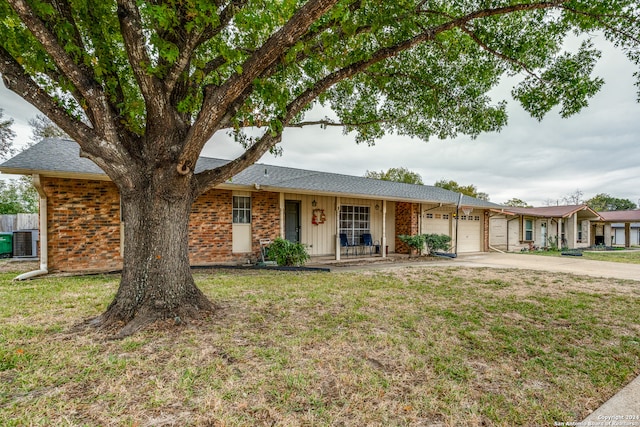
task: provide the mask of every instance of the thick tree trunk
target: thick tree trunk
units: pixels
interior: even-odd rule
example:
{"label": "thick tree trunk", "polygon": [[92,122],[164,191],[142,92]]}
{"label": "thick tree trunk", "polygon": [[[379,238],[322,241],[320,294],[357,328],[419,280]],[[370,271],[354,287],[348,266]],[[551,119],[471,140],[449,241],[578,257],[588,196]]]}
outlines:
{"label": "thick tree trunk", "polygon": [[193,200],[190,189],[180,178],[174,176],[173,181],[157,182],[121,196],[124,227],[124,259],[122,276],[117,294],[105,313],[93,321],[95,325],[109,329],[119,328],[118,336],[127,336],[149,324],[159,320],[170,319],[178,324],[210,314],[216,308],[196,286],[191,273],[188,255],[188,224],[190,211]]}

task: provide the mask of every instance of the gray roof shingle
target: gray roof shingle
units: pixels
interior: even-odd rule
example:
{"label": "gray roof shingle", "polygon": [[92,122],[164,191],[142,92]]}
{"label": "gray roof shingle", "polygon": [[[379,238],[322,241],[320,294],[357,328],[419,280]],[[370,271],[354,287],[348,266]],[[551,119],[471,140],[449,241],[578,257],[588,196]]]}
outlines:
{"label": "gray roof shingle", "polygon": [[[434,186],[408,184],[340,174],[261,164],[254,164],[232,178],[227,184],[241,186],[259,186],[265,189],[299,191],[307,193],[356,196],[394,200],[441,203],[457,205],[460,194]],[[73,177],[94,175],[98,178],[105,178],[104,172],[90,160],[79,157],[79,145],[71,140],[47,138],[3,163],[0,167],[0,172],[22,174],[40,173],[44,175],[51,174]],[[196,173],[225,164],[229,160],[201,157],[196,166]],[[496,208],[497,204],[463,195],[461,204],[466,206]]]}

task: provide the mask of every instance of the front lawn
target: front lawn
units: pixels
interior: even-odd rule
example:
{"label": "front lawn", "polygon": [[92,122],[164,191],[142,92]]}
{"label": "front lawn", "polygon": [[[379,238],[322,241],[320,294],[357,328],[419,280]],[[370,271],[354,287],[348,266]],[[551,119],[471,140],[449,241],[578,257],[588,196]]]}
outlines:
{"label": "front lawn", "polygon": [[[596,251],[584,250],[586,251],[581,251],[583,259],[624,263],[640,264],[640,250],[608,250]],[[537,251],[533,252],[524,252],[527,254],[549,256],[563,256],[561,251]]]}
{"label": "front lawn", "polygon": [[580,420],[640,373],[640,283],[528,271],[429,267],[335,273],[293,273],[266,271],[225,271],[197,272],[198,285],[221,306],[217,315],[205,322],[166,329],[162,325],[117,342],[98,332],[72,328],[79,320],[100,314],[114,295],[119,277],[48,278],[18,283],[9,281],[15,274],[0,274],[0,426],[42,425],[133,426],[187,425],[228,426],[270,425],[419,426],[543,425]]}

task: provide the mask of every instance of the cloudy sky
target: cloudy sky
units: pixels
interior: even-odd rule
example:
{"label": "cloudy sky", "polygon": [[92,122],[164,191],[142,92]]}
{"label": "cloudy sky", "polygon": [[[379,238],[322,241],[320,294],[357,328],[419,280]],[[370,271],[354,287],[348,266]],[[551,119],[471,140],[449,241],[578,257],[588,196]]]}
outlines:
{"label": "cloudy sky", "polygon": [[[454,180],[463,185],[473,184],[482,192],[488,193],[491,201],[501,203],[515,197],[537,206],[544,205],[580,190],[587,199],[599,193],[607,193],[615,197],[629,199],[638,204],[640,199],[640,108],[633,76],[634,68],[624,55],[602,42],[603,55],[595,73],[605,79],[605,87],[590,102],[590,106],[574,117],[563,119],[554,110],[541,122],[531,118],[509,97],[509,84],[505,82],[495,93],[496,100],[509,99],[509,124],[500,133],[482,134],[475,140],[462,136],[452,140],[433,140],[426,142],[405,137],[387,136],[372,147],[355,145],[353,135],[343,135],[340,129],[320,129],[316,127],[287,130],[283,138],[283,156],[275,158],[269,154],[261,159],[263,163],[361,176],[368,170],[380,171],[395,167],[405,167],[420,174],[425,184],[432,184],[441,179]],[[30,131],[27,121],[38,113],[34,108],[0,84],[0,105],[5,115],[15,120],[13,128],[17,134],[16,145],[29,139]],[[203,154],[211,157],[230,158],[241,153],[241,148],[221,132],[207,146]]]}

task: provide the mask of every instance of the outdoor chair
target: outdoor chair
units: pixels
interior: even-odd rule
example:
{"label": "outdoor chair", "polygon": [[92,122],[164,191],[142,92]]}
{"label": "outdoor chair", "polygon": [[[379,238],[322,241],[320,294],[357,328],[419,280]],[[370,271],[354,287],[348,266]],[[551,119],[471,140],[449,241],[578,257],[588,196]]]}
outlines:
{"label": "outdoor chair", "polygon": [[363,248],[363,252],[365,251],[368,246],[370,252],[370,256],[374,255],[373,254],[373,245],[374,247],[372,236],[370,233],[365,233],[361,235],[361,239]]}
{"label": "outdoor chair", "polygon": [[354,248],[354,246],[349,243],[346,233],[340,233],[340,244],[341,248],[345,248],[345,255],[349,257],[349,252],[350,248]]}

